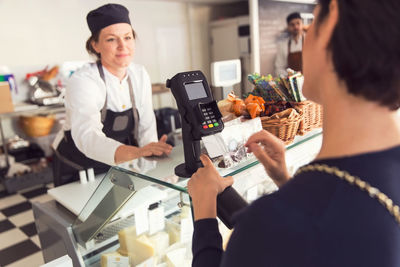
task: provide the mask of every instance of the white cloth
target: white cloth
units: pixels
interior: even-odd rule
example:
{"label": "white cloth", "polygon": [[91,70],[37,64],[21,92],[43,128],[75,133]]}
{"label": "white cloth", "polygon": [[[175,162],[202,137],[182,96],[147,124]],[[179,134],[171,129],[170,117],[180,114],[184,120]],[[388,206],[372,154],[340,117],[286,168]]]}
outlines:
{"label": "white cloth", "polygon": [[[281,75],[287,75],[287,71],[286,70],[288,67],[288,46],[289,38],[286,39],[278,43],[277,48],[277,53],[275,61],[275,75],[279,77]],[[291,52],[295,52],[302,51],[303,45],[302,37],[301,36],[297,42],[292,39],[291,44],[290,50]]]}
{"label": "white cloth", "polygon": [[[66,112],[66,121],[62,130],[58,134],[53,144],[53,148],[57,147],[64,135],[64,131],[71,130],[71,134],[75,144],[79,150],[89,158],[102,162],[109,165],[115,165],[114,157],[116,149],[123,144],[106,136],[102,131],[103,126],[100,112],[104,105],[107,93],[107,109],[117,112],[125,111],[132,108],[127,79],[127,75],[120,83],[120,79],[113,75],[103,67],[107,87],[101,78],[96,64],[92,63],[84,66],[73,74],[69,80],[67,86],[65,102]],[[135,98],[135,102],[139,115],[139,127],[138,139],[139,148],[151,142],[157,142],[157,136],[156,122],[152,104],[152,90],[149,75],[143,66],[132,63],[128,68],[127,73],[131,78]]]}

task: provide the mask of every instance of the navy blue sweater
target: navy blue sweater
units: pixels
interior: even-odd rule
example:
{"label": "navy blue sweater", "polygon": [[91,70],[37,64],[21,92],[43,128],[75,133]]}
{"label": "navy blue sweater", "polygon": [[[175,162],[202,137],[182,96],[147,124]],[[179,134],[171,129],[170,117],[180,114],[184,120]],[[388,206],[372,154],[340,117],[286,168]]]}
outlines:
{"label": "navy blue sweater", "polygon": [[[222,244],[216,219],[204,219],[195,222],[193,241],[193,267],[224,266],[228,267],[243,266],[358,266],[400,267],[400,227],[386,208],[359,188],[341,180],[337,177],[319,172],[305,172],[293,178],[278,191],[254,201],[251,205],[236,215],[236,222],[226,252],[222,252]],[[337,167],[359,177],[389,196],[395,204],[400,205],[400,147],[395,147],[387,150],[348,157],[320,160],[313,162]]]}

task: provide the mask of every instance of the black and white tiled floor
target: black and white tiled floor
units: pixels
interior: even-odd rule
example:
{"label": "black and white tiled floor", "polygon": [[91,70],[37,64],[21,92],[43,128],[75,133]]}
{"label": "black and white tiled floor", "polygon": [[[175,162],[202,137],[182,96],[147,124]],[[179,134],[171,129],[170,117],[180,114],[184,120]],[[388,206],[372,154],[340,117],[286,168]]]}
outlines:
{"label": "black and white tiled floor", "polygon": [[44,264],[39,240],[35,226],[31,203],[36,202],[45,202],[52,199],[47,193],[47,189],[52,187],[52,185],[41,186],[24,190],[14,194],[9,194],[0,186],[0,267],[33,267],[40,266]]}

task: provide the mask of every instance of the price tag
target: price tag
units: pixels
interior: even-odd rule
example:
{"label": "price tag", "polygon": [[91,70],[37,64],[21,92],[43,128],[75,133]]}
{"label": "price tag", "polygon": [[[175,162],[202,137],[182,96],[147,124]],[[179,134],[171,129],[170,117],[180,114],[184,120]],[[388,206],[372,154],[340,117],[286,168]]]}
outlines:
{"label": "price tag", "polygon": [[256,186],[258,185],[254,186],[247,190],[247,201],[250,202],[255,201],[253,200],[257,199],[258,195],[258,186]]}
{"label": "price tag", "polygon": [[123,256],[108,256],[107,259],[107,266],[114,267],[125,267],[129,266],[129,257]]}
{"label": "price tag", "polygon": [[191,218],[189,217],[190,218],[185,218],[181,219],[181,223],[180,240],[182,243],[188,242],[192,240],[193,230],[193,223]]}
{"label": "price tag", "polygon": [[148,213],[146,212],[148,211],[146,206],[143,206],[138,208],[134,211],[136,231],[136,235],[138,236],[148,231],[149,229]]}
{"label": "price tag", "polygon": [[154,209],[150,209],[148,212],[149,222],[149,234],[151,235],[155,233],[164,229],[165,227],[165,222],[164,207],[162,206],[158,206],[158,207]]}

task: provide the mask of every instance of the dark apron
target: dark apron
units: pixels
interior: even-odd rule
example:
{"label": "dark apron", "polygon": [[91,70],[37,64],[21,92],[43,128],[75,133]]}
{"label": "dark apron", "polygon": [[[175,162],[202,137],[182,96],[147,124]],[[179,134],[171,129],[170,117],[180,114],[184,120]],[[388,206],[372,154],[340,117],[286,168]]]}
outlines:
{"label": "dark apron", "polygon": [[[108,137],[127,145],[138,146],[138,127],[139,115],[135,103],[131,78],[128,76],[127,80],[129,85],[130,96],[132,105],[132,109],[120,112],[115,112],[107,109],[107,94],[104,106],[101,111],[101,118],[103,125],[103,133]],[[77,148],[72,138],[71,131],[64,131],[64,137],[58,146],[55,152],[58,161],[58,164],[63,163],[76,170],[84,170],[92,167],[96,173],[106,172],[111,167],[108,165],[87,157]],[[62,171],[63,168],[59,168],[58,173],[55,173],[54,182],[55,186],[62,184],[60,180],[63,174]],[[101,77],[106,85],[105,77],[101,63],[97,61],[97,66]]]}
{"label": "dark apron", "polygon": [[[291,52],[290,50],[291,44],[291,38],[289,38],[288,45],[288,68],[290,68],[295,71],[301,71],[302,73],[302,51],[295,52]],[[302,46],[304,43],[304,36],[302,36]]]}

